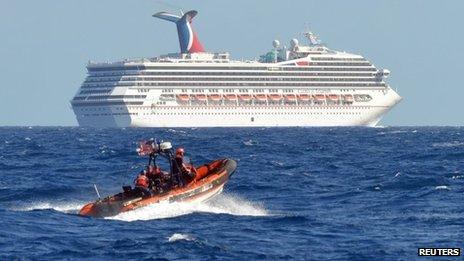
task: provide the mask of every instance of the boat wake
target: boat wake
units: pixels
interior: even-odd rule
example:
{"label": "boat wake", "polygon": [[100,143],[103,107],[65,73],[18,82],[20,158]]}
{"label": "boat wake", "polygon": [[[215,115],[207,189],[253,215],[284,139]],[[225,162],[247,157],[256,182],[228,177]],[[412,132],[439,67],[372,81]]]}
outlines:
{"label": "boat wake", "polygon": [[188,203],[184,202],[174,203],[161,203],[148,206],[128,212],[122,213],[112,217],[108,217],[105,219],[110,219],[131,222],[131,221],[160,219],[171,218],[196,213],[228,214],[238,216],[268,216],[269,214],[265,208],[260,204],[251,202],[230,194],[222,194],[217,196],[213,199],[207,202],[195,203]]}
{"label": "boat wake", "polygon": [[[119,214],[115,216],[105,218],[108,219],[117,220],[131,222],[130,221],[160,219],[171,218],[194,213],[202,213],[225,214],[240,216],[269,216],[268,212],[261,204],[248,201],[234,195],[228,194],[222,194],[217,196],[213,199],[207,202],[189,203],[185,202],[171,203],[165,203],[155,204],[131,211]],[[86,202],[33,202],[11,210],[19,211],[52,210],[68,214],[77,214]]]}

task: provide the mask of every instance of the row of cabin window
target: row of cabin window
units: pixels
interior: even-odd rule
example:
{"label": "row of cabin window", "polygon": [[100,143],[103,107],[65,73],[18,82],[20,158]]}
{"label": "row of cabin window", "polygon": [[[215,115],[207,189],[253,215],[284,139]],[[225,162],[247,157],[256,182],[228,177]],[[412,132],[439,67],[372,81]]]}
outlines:
{"label": "row of cabin window", "polygon": [[[190,92],[195,93],[202,93],[206,92],[206,90],[210,93],[219,93],[221,89],[181,89],[181,92],[186,93]],[[240,93],[247,93],[251,92],[256,93],[264,93],[266,89],[238,89],[236,90]],[[162,89],[162,93],[170,93],[174,92],[175,89]],[[237,91],[234,89],[224,89],[223,92],[226,93],[234,93]],[[274,88],[272,89],[268,89],[269,94],[270,93],[278,93],[279,89]],[[293,93],[293,89],[283,89],[283,92],[289,93]]]}
{"label": "row of cabin window", "polygon": [[[172,69],[163,67],[158,70],[171,70],[168,72],[151,72],[143,70],[129,70],[119,69],[118,72],[104,70],[101,72],[96,72],[89,69],[89,76],[107,76],[130,75],[138,75],[144,73],[149,74],[153,73],[153,75],[164,73],[168,75],[178,74],[181,75],[187,73],[190,71],[197,75],[200,73],[207,73],[211,73],[229,75],[242,75],[251,73],[276,74],[282,71],[293,74],[293,72],[297,73],[306,72],[325,72],[348,71],[377,71],[377,69],[373,67],[365,67],[361,68],[353,67],[295,67],[290,70],[285,69],[273,71],[269,70],[261,70],[261,72],[245,72],[225,71],[221,69],[223,71],[213,71],[209,70],[204,72],[198,72],[198,70],[203,70],[199,68],[192,68],[190,67],[184,70],[190,70],[188,71],[176,72],[177,68]],[[246,70],[254,70],[252,67]],[[283,75],[288,75],[284,73]]]}
{"label": "row of cabin window", "polygon": [[[173,116],[178,115],[254,115],[252,116],[259,115],[361,115],[361,112],[285,112],[265,113],[261,112],[255,113],[239,113],[235,112],[223,113],[170,113],[157,113],[151,112],[153,113],[145,113],[141,115],[169,115]],[[97,116],[126,116],[131,115],[136,116],[140,113],[130,113],[110,113],[88,114],[83,114],[84,117]]]}
{"label": "row of cabin window", "polygon": [[364,58],[346,58],[328,57],[311,57],[311,60],[316,61],[366,61],[366,59]]}
{"label": "row of cabin window", "polygon": [[322,82],[326,81],[331,82],[367,82],[378,81],[382,80],[382,78],[371,75],[370,78],[309,78],[311,79],[305,78],[296,77],[288,78],[263,78],[259,77],[245,78],[216,78],[194,77],[187,77],[177,78],[169,77],[165,78],[153,77],[127,77],[115,79],[110,79],[98,81],[91,79],[86,79],[83,83],[98,83],[115,82],[144,81],[177,81],[181,82],[190,81],[233,81],[247,81],[251,82],[260,81],[266,81],[271,82],[275,81],[294,82],[306,81],[309,82]]}
{"label": "row of cabin window", "polygon": [[[226,72],[146,72],[142,71],[138,74],[129,74],[138,77],[142,77],[145,75],[167,75],[190,76],[220,76],[224,75],[231,76],[236,76],[234,75],[243,76],[257,77],[264,76],[287,76],[291,77],[300,76],[331,76],[338,77],[342,76],[361,77],[366,77],[375,76],[376,73],[317,73],[274,73],[270,72],[264,73],[244,72],[240,73]],[[105,76],[89,75],[86,79],[90,82],[101,81],[110,81],[108,80],[118,81],[122,77],[109,77],[113,74]],[[126,74],[121,73],[120,76],[126,76]]]}
{"label": "row of cabin window", "polygon": [[[282,89],[272,88],[270,89],[181,89],[182,94],[183,93],[189,93],[187,92],[196,93],[206,93],[204,92],[213,93],[220,93],[221,91],[224,93],[237,93],[235,92],[242,93],[265,93],[266,91],[269,93],[279,93],[280,89],[284,93],[293,93],[296,91],[293,89]],[[163,89],[162,92],[165,93],[171,93],[179,89]],[[352,89],[341,89],[337,91],[344,92],[353,92],[356,90]],[[325,92],[322,90],[318,91],[321,92]],[[300,91],[302,90],[297,90]],[[303,90],[306,91],[308,90]]]}
{"label": "row of cabin window", "polygon": [[[153,108],[149,107],[137,106],[139,107],[132,106],[128,106],[130,107],[117,107],[114,109],[119,110],[135,109],[138,110],[150,110]],[[105,107],[93,107],[91,108],[81,108],[81,111],[106,111],[110,109],[111,108]],[[357,106],[353,106],[355,107],[350,107],[350,109],[356,109],[360,110],[371,109],[371,107],[363,106],[361,107]],[[175,107],[170,109],[171,110],[183,110],[186,108],[179,107]],[[230,110],[233,109],[237,109],[237,107],[229,107],[225,108],[224,107],[215,109],[228,109]],[[189,109],[191,110],[193,109],[198,110],[203,110],[204,108],[197,107],[193,107]],[[289,108],[285,107],[278,107],[274,109],[278,109],[285,110]],[[340,109],[340,107],[328,107],[325,109]],[[259,108],[254,108],[257,109],[270,109],[266,107],[261,107]],[[346,109],[343,106],[342,109]],[[255,112],[258,113],[260,112]]]}
{"label": "row of cabin window", "polygon": [[[211,66],[177,66],[173,67],[161,66],[125,66],[123,67],[119,66],[117,67],[103,67],[95,68],[89,67],[87,68],[89,72],[94,72],[117,71],[130,71],[153,70],[230,70],[234,71],[239,70],[249,70],[266,71],[270,70],[291,71],[296,71],[316,69],[310,67],[308,68],[304,67],[290,66],[268,67],[255,67],[223,66],[219,66],[215,67]],[[370,66],[370,62],[352,63],[338,63],[320,63],[324,65],[341,66]],[[310,64],[314,64],[318,62],[310,62]]]}
{"label": "row of cabin window", "polygon": [[283,86],[281,85],[290,86],[315,87],[321,86],[320,87],[328,86],[331,87],[343,87],[347,86],[358,87],[384,87],[387,85],[383,82],[365,83],[340,83],[336,82],[332,83],[284,83],[286,84],[280,83],[251,82],[247,83],[234,83],[214,82],[210,83],[202,82],[204,83],[194,82],[183,83],[167,82],[158,82],[154,83],[146,82],[139,82],[135,83],[127,82],[121,82],[117,83],[106,83],[104,84],[100,83],[92,84],[84,83],[81,88],[101,88],[106,87],[129,86],[245,86]]}
{"label": "row of cabin window", "polygon": [[150,113],[142,114],[144,115],[198,115],[358,115],[363,114],[360,112],[227,112],[217,113],[201,112],[173,113],[159,113],[154,112]]}

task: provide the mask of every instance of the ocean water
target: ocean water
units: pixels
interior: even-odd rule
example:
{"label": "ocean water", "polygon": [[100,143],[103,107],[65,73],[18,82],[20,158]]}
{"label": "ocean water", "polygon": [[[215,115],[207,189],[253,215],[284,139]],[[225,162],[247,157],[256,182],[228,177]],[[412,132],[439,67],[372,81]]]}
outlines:
{"label": "ocean water", "polygon": [[[417,247],[464,247],[464,128],[442,127],[328,128],[182,129],[100,129],[41,127],[0,128],[0,259],[52,259],[145,260],[149,259],[234,260],[274,259],[325,260],[404,260],[417,259]],[[152,206],[104,219],[81,217],[76,214],[85,203],[97,199],[92,184],[97,184],[101,194],[108,195],[121,191],[121,185],[129,184],[147,161],[135,154],[137,141],[151,137],[172,141],[174,145],[183,145],[195,164],[205,163],[216,158],[229,157],[238,160],[238,168],[222,194],[210,202],[198,204],[181,203]]]}

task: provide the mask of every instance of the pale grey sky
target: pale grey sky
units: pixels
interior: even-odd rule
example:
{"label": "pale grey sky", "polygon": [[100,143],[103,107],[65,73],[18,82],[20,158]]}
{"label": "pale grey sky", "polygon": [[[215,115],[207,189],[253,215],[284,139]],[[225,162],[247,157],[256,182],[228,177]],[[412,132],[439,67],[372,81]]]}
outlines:
{"label": "pale grey sky", "polygon": [[286,43],[292,38],[299,37],[307,22],[316,34],[331,48],[363,55],[379,67],[389,69],[392,73],[388,83],[405,99],[383,118],[381,125],[464,125],[463,104],[464,90],[460,76],[463,72],[463,19],[464,1],[377,0],[325,1],[253,1],[245,0],[223,1],[212,0],[194,1],[168,1],[144,1],[123,0],[17,1],[0,0],[0,77],[0,125],[78,125],[68,103],[85,77],[85,66],[88,60],[101,61],[112,61],[124,58],[151,57],[170,52],[177,52],[179,48],[175,28],[172,24],[150,17],[154,12],[166,10],[175,11],[175,5],[185,10],[196,9],[199,13],[195,19],[194,26],[205,48],[211,51],[229,51],[233,58],[254,58],[269,50],[273,39]]}

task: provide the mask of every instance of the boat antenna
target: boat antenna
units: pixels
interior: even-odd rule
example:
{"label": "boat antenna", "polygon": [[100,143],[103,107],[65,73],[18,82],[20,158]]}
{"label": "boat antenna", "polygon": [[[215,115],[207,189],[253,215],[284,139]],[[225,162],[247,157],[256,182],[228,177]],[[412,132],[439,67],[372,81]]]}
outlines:
{"label": "boat antenna", "polygon": [[93,184],[95,190],[99,200],[101,200],[101,197],[97,187],[96,184]]}

